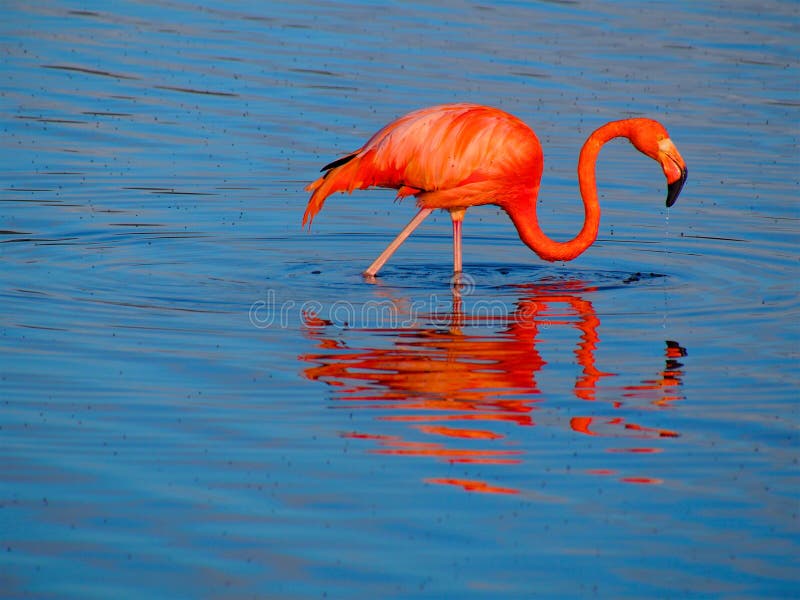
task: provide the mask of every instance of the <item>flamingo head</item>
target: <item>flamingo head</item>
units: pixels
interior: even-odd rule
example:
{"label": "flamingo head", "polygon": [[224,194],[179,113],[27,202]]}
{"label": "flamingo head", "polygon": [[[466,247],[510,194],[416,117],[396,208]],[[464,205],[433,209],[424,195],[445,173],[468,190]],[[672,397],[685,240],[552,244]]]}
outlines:
{"label": "flamingo head", "polygon": [[667,180],[668,190],[666,201],[666,206],[671,207],[675,202],[683,187],[687,177],[687,168],[684,161],[662,124],[650,119],[631,119],[635,124],[631,131],[630,141],[639,151],[657,161],[661,166]]}

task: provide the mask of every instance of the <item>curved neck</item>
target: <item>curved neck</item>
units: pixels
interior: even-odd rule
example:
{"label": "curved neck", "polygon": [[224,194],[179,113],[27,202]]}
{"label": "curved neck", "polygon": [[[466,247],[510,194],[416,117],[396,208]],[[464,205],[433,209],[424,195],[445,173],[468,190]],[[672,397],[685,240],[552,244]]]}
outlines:
{"label": "curved neck", "polygon": [[529,206],[519,210],[508,211],[519,233],[521,240],[527,245],[541,258],[549,261],[572,260],[583,252],[596,240],[599,228],[601,212],[598,200],[595,171],[595,165],[601,147],[610,140],[617,137],[629,137],[631,130],[630,119],[607,123],[592,133],[582,147],[578,163],[578,176],[580,192],[584,207],[585,217],[582,229],[572,240],[565,242],[558,242],[550,238],[540,229],[536,212],[536,199],[538,187],[531,192],[526,202]]}

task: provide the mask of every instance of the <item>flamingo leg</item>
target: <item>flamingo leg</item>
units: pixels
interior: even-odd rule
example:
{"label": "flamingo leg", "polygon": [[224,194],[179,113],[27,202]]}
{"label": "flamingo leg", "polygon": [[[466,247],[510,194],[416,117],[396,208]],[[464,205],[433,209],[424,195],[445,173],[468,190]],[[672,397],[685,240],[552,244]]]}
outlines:
{"label": "flamingo leg", "polygon": [[462,273],[462,224],[466,209],[462,208],[449,210],[452,221],[453,229],[453,254],[454,274],[456,275]]}
{"label": "flamingo leg", "polygon": [[462,272],[462,234],[461,236],[462,228],[462,220],[453,219],[452,223],[453,225],[453,256],[454,274],[458,274]]}
{"label": "flamingo leg", "polygon": [[422,208],[417,214],[400,232],[392,242],[387,247],[364,272],[363,275],[367,277],[374,277],[391,256],[407,238],[431,213],[433,209]]}

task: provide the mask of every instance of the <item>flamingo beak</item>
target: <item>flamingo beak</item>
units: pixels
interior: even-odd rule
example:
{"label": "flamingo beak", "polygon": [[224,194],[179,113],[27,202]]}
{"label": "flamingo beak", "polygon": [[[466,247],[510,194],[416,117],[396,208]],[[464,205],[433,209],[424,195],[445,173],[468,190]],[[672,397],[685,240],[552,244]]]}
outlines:
{"label": "flamingo beak", "polygon": [[668,189],[666,201],[666,206],[671,207],[676,201],[686,181],[688,172],[685,163],[677,149],[669,138],[665,138],[659,142],[658,160],[661,164],[668,183]]}
{"label": "flamingo beak", "polygon": [[676,201],[686,181],[688,172],[687,168],[684,165],[680,170],[680,177],[671,183],[668,184],[668,189],[666,201],[666,206],[671,207]]}

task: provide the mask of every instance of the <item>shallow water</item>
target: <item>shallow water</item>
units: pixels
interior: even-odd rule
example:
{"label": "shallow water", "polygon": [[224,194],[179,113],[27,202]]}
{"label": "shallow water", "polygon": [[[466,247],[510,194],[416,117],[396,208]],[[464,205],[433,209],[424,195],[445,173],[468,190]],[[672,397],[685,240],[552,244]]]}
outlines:
{"label": "shallow water", "polygon": [[[796,596],[798,585],[798,162],[798,6],[791,2],[700,4],[446,3],[326,4],[136,2],[67,4],[48,2],[6,6],[0,28],[3,44],[0,269],[0,458],[1,588],[7,597],[309,597]],[[358,275],[415,211],[384,189],[331,198],[309,233],[299,229],[308,184],[323,164],[360,145],[377,127],[413,108],[450,101],[475,101],[508,109],[536,128],[546,155],[539,216],[544,230],[563,240],[581,227],[574,166],[580,144],[597,125],[622,116],[647,115],[663,120],[689,166],[689,180],[676,206],[666,213],[661,170],[622,142],[605,147],[597,169],[604,216],[596,244],[571,264],[544,264],[522,246],[506,216],[493,208],[471,209],[465,222],[465,279],[453,292],[448,218],[429,218],[371,284]]]}

